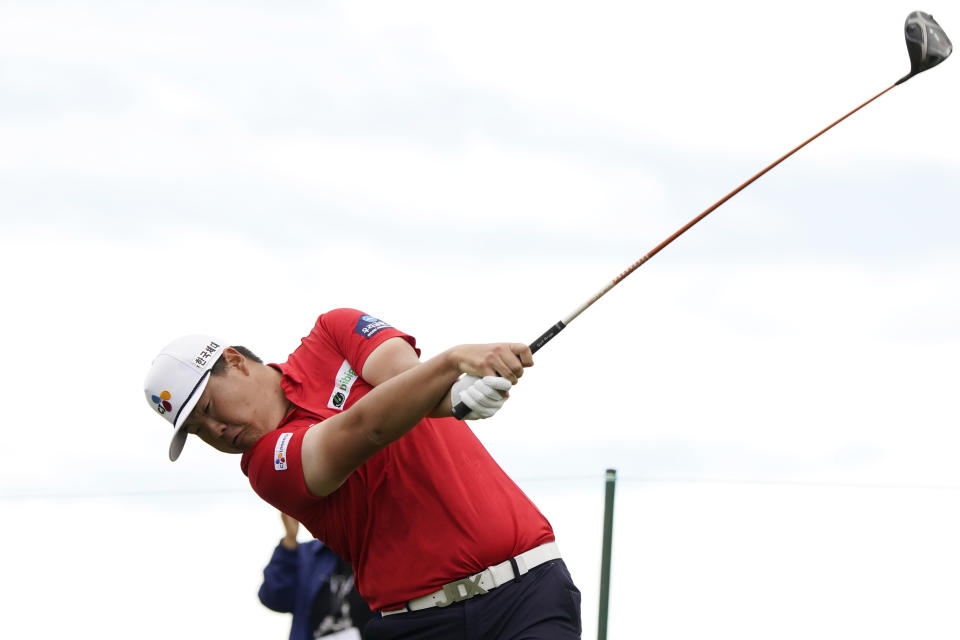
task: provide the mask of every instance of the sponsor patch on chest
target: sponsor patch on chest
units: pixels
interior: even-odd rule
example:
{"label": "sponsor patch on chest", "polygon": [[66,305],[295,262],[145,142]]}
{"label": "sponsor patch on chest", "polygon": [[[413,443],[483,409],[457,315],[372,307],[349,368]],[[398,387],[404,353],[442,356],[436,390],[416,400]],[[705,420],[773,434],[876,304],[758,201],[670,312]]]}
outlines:
{"label": "sponsor patch on chest", "polygon": [[355,333],[356,333],[368,339],[380,331],[387,328],[392,328],[392,326],[386,322],[369,315],[364,315],[359,318],[355,327]]}
{"label": "sponsor patch on chest", "polygon": [[359,376],[352,368],[348,361],[344,360],[337,374],[334,385],[327,407],[332,409],[343,410],[352,387]]}
{"label": "sponsor patch on chest", "polygon": [[280,435],[276,443],[274,459],[275,470],[287,470],[287,460],[286,453],[289,442],[292,437],[292,433],[287,432]]}

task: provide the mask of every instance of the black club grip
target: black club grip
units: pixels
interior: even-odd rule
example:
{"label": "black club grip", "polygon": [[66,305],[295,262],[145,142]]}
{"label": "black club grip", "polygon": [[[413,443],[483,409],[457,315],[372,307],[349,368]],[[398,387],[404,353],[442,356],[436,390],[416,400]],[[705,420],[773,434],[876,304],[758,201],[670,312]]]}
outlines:
{"label": "black club grip", "polygon": [[469,414],[471,410],[469,406],[462,402],[459,402],[453,409],[453,417],[459,420],[463,420],[466,415]]}

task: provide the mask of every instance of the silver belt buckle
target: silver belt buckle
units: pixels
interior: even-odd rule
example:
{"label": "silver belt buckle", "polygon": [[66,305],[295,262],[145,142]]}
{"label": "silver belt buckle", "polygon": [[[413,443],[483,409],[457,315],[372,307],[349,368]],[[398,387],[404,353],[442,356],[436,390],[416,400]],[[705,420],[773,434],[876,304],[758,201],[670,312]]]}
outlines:
{"label": "silver belt buckle", "polygon": [[[469,599],[477,595],[482,595],[489,592],[479,585],[483,572],[473,576],[449,583],[443,586],[442,591],[447,600],[439,602],[435,606],[442,608],[457,602]],[[462,593],[460,588],[463,587]]]}

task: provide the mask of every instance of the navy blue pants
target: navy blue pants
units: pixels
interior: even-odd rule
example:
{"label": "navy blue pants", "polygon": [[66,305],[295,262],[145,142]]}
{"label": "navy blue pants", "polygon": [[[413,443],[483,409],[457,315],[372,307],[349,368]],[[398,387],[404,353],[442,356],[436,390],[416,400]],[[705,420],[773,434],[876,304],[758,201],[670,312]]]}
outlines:
{"label": "navy blue pants", "polygon": [[370,621],[364,631],[364,640],[577,640],[581,637],[580,592],[574,584],[562,560],[556,559],[536,567],[520,578],[488,592],[443,608],[438,607],[392,615]]}

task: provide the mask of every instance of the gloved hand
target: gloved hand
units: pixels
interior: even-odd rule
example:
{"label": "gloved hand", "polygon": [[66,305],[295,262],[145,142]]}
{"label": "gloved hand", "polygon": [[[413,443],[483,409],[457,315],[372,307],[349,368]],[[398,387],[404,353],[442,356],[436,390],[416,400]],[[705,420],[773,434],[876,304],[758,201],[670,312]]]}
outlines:
{"label": "gloved hand", "polygon": [[451,406],[455,406],[462,401],[472,410],[462,419],[467,420],[485,419],[493,416],[503,405],[506,399],[500,392],[509,390],[512,385],[508,380],[497,376],[486,376],[482,378],[471,375],[464,375],[451,387]]}

